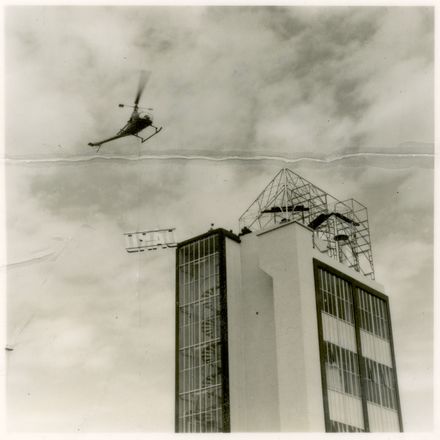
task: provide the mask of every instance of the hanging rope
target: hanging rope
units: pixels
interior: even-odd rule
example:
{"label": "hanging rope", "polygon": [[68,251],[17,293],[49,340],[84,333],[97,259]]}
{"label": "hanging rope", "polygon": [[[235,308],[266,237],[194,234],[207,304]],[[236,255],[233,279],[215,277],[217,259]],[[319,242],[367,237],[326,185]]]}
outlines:
{"label": "hanging rope", "polygon": [[[141,327],[142,316],[141,303],[140,288],[141,275],[140,277],[141,269],[141,253],[139,250],[137,257],[137,273],[136,290],[138,318],[138,326]],[[141,179],[141,174],[142,168],[137,174],[137,204],[136,227],[136,232],[138,232],[140,227],[140,213]],[[137,165],[140,167],[140,163],[141,144],[139,144],[138,149]]]}

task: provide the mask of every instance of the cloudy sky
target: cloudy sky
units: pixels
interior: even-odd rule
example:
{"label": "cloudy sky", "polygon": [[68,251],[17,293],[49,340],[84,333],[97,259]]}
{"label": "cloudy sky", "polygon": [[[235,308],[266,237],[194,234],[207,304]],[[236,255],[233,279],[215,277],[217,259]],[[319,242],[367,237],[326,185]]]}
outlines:
{"label": "cloudy sky", "polygon": [[[287,167],[342,200],[353,197],[368,207],[377,279],[390,296],[405,431],[428,431],[432,429],[433,152],[434,130],[433,107],[433,10],[429,8],[293,7],[11,7],[6,8],[5,22],[6,138],[5,146],[7,265],[1,268],[7,276],[7,343],[15,349],[7,353],[7,418],[9,430],[39,432],[172,432],[174,425],[174,251],[127,255],[122,233],[138,229],[175,226],[178,241],[206,231],[211,223],[238,232],[238,218],[280,168]],[[128,112],[116,105],[133,101],[141,68],[152,72],[141,103],[154,109],[155,123],[165,129],[144,145],[131,137],[104,145],[98,154],[86,144],[114,134],[128,119]]]}

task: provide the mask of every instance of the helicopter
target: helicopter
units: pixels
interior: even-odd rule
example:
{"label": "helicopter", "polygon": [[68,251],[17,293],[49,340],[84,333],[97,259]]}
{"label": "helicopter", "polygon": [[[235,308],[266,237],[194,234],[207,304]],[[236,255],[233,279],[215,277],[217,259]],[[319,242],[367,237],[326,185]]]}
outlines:
{"label": "helicopter", "polygon": [[[146,110],[138,106],[142,94],[149,77],[145,71],[142,71],[139,82],[137,93],[134,101],[134,105],[119,104],[119,107],[128,107],[133,108],[132,114],[124,127],[118,131],[116,135],[101,141],[88,143],[89,146],[93,147],[97,147],[97,153],[102,145],[113,140],[132,135],[140,139],[142,143],[159,133],[162,129],[162,127],[157,127],[153,125],[153,121],[151,115],[138,110]],[[138,133],[148,127],[152,127],[155,132],[145,138],[138,135]],[[150,107],[148,110],[152,110]]]}

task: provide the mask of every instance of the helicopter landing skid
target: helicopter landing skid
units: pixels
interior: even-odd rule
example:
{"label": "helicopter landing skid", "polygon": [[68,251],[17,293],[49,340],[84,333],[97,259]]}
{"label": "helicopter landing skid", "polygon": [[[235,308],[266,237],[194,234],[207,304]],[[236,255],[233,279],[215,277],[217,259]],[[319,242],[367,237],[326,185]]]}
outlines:
{"label": "helicopter landing skid", "polygon": [[141,143],[143,143],[145,142],[157,134],[161,131],[163,127],[158,127],[160,128],[153,127],[155,130],[155,132],[149,136],[145,138],[143,138],[140,136],[134,135],[137,137],[141,139]]}

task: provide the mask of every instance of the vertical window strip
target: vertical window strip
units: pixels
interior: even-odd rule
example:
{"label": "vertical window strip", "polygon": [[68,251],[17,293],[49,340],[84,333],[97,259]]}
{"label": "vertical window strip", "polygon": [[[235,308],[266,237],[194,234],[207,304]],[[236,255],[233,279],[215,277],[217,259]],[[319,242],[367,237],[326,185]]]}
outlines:
{"label": "vertical window strip", "polygon": [[390,409],[397,410],[396,386],[395,387],[393,370],[387,366],[376,362],[368,358],[364,358],[365,366],[367,373],[367,378],[368,387],[367,400],[371,402]]}
{"label": "vertical window strip", "polygon": [[212,236],[205,239],[187,245],[180,249],[179,272],[179,388],[179,421],[178,425],[181,432],[222,432],[221,370],[220,331],[219,269],[218,236]]}
{"label": "vertical window strip", "polygon": [[325,357],[326,371],[330,373],[327,379],[328,388],[340,392],[360,397],[360,375],[358,365],[357,354],[353,352],[326,341],[324,341],[325,351]]}
{"label": "vertical window strip", "polygon": [[386,305],[385,301],[370,294],[362,289],[358,288],[356,289],[360,307],[361,320],[360,321],[360,327],[364,330],[373,334],[383,339],[389,340],[388,321]]}
{"label": "vertical window strip", "polygon": [[[362,396],[363,392],[360,381],[360,375],[359,362],[363,362],[366,378],[366,394],[364,398],[370,402],[392,410],[398,411],[398,399],[395,372],[393,368],[370,359],[361,357],[358,359],[357,354],[337,346],[331,348],[332,344],[323,340],[324,346],[324,363],[326,367],[327,385],[328,389],[342,390],[348,394]],[[337,276],[325,269],[318,267],[322,311],[339,318],[354,323],[354,313],[353,294],[357,294],[358,318],[359,328],[388,341],[390,340],[388,310],[386,301],[366,291],[355,284]],[[349,426],[330,420],[330,430],[334,432],[348,432]],[[341,372],[337,381],[334,372],[329,376],[329,366],[337,367]],[[344,307],[340,307],[337,301],[343,301]]]}
{"label": "vertical window strip", "polygon": [[320,286],[323,310],[327,313],[343,321],[354,324],[354,320],[353,305],[351,293],[351,285],[345,281],[323,269],[320,269]]}

